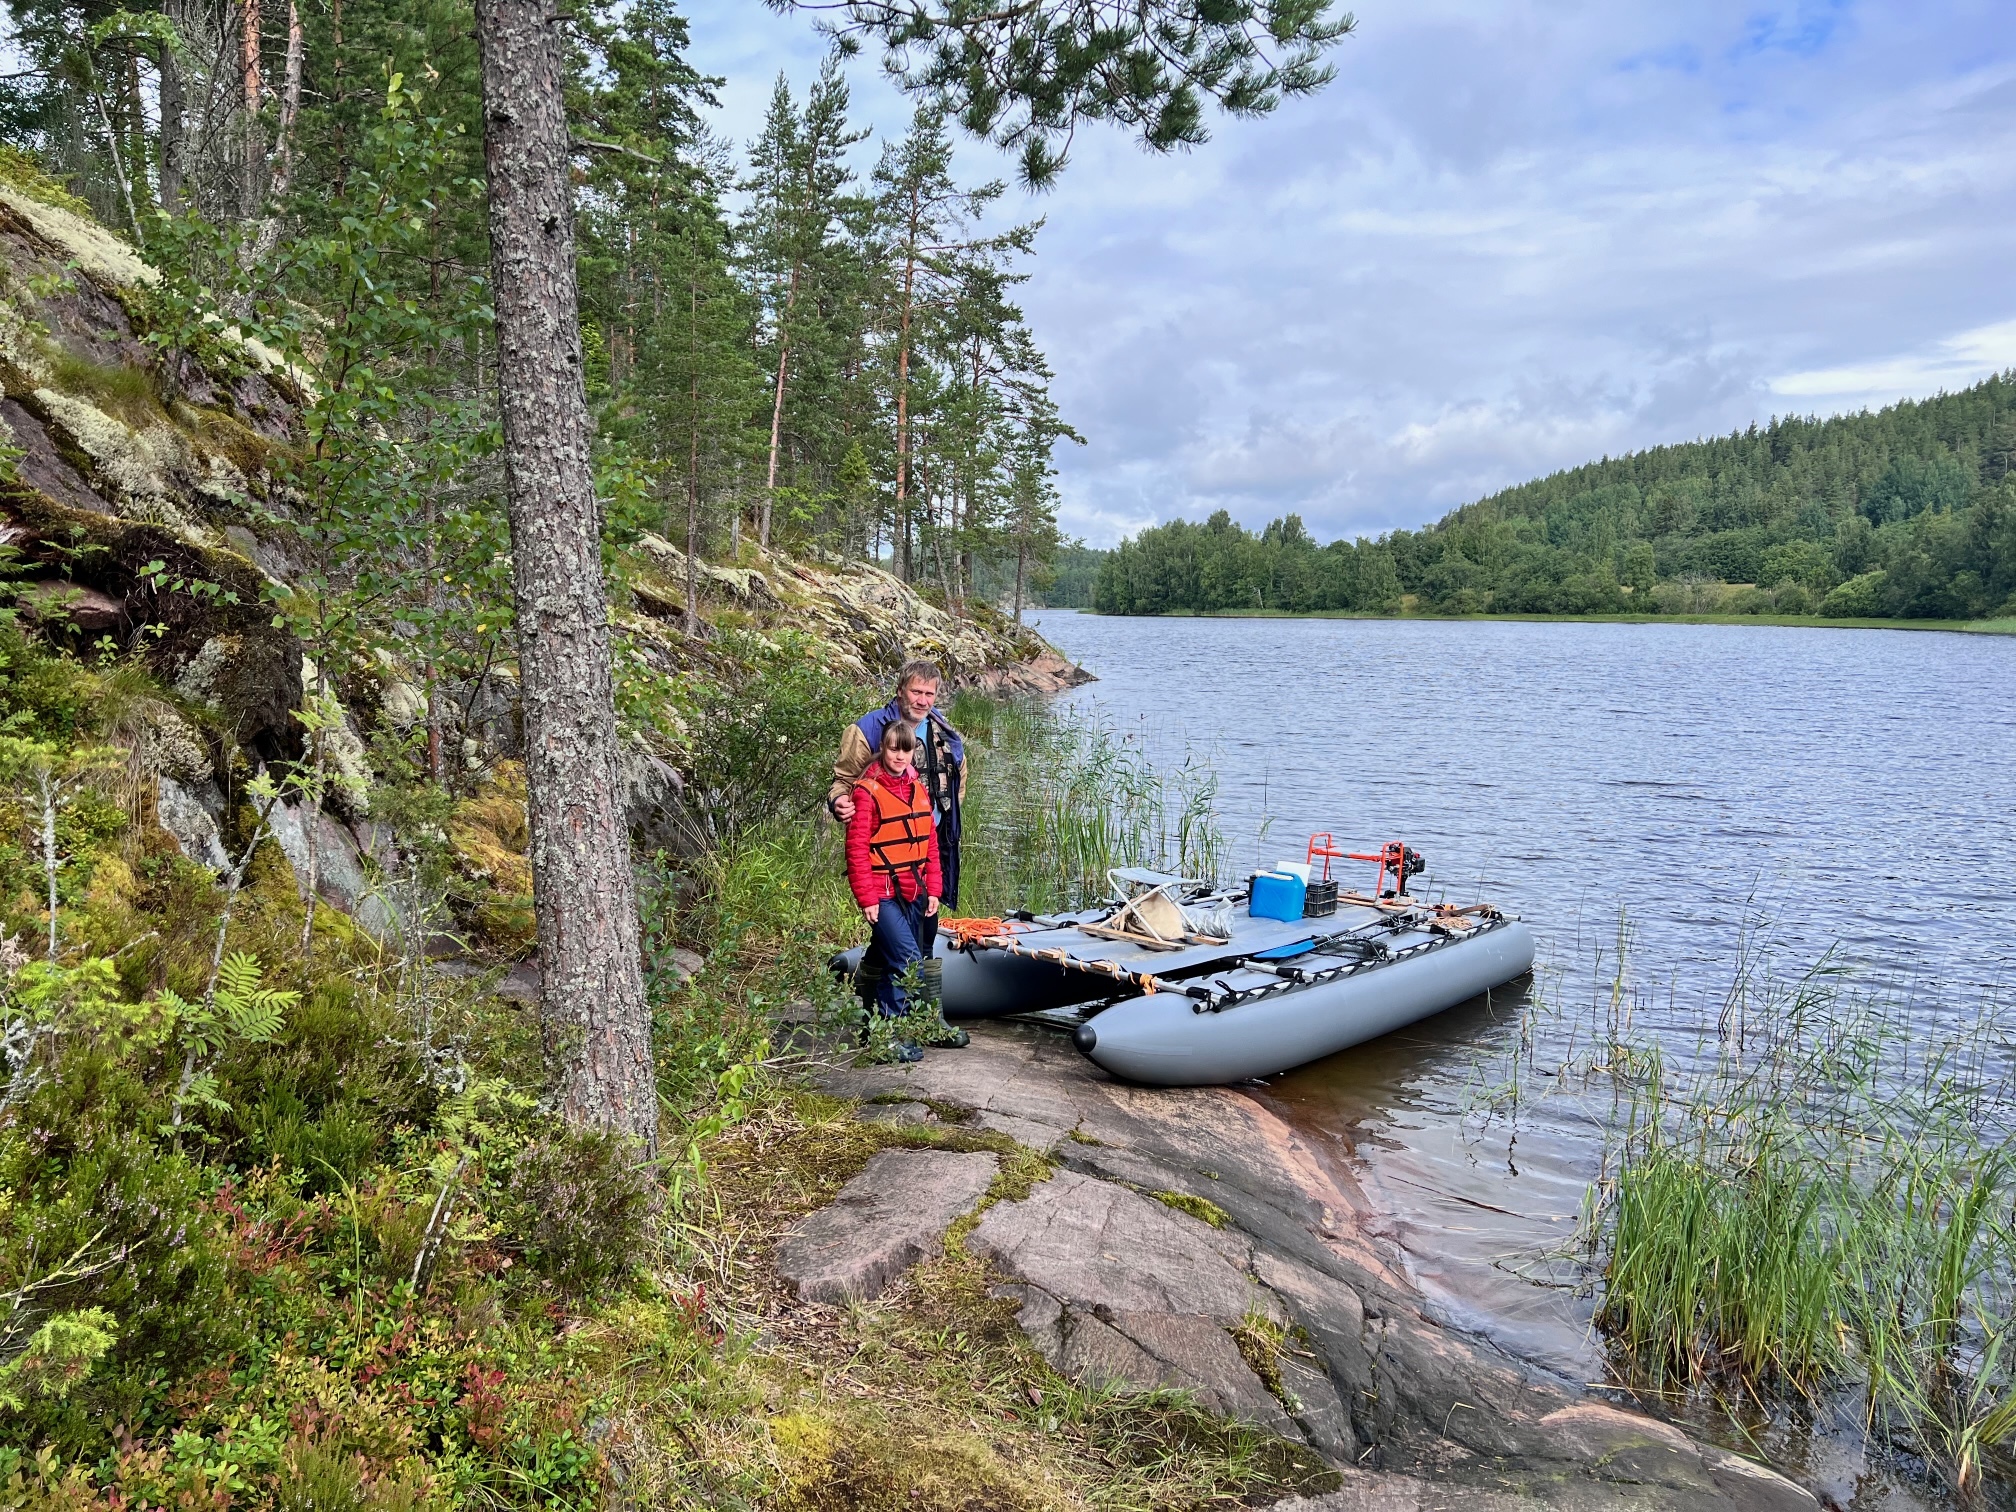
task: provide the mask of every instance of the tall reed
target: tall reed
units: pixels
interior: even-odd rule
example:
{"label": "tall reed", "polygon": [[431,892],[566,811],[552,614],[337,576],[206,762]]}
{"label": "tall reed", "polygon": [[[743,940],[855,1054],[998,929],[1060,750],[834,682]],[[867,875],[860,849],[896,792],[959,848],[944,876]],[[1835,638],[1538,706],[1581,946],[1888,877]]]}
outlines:
{"label": "tall reed", "polygon": [[1680,1069],[1654,1051],[1636,1061],[1649,1072],[1629,1088],[1627,1131],[1591,1229],[1604,1284],[1598,1316],[1628,1373],[1657,1390],[1704,1389],[1758,1400],[1856,1401],[1872,1434],[1939,1467],[1966,1500],[1988,1476],[2007,1478],[2016,1419],[2016,1162],[2009,1150],[2016,1123],[2009,1024],[1994,1011],[1962,1024],[1928,1025],[1904,1005],[1849,1001],[1826,971],[1784,991],[1744,978],[1711,1053]]}
{"label": "tall reed", "polygon": [[1029,699],[999,701],[962,693],[952,702],[951,717],[967,739],[971,768],[962,845],[962,913],[995,913],[1015,907],[1044,911],[1077,906],[1107,894],[1109,868],[1144,865],[1213,881],[1224,867],[1224,841],[1212,814],[1218,786],[1209,763],[1189,758],[1173,772],[1160,772],[1137,743],[1118,734],[1095,712],[1054,708]]}

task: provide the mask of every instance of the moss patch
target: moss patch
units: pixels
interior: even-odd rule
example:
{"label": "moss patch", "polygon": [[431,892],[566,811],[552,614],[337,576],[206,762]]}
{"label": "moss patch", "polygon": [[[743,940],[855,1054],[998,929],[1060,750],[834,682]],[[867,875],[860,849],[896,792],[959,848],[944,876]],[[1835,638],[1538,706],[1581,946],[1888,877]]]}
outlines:
{"label": "moss patch", "polygon": [[1231,1222],[1230,1216],[1224,1209],[1207,1199],[1181,1192],[1166,1190],[1149,1193],[1154,1199],[1175,1210],[1183,1212],[1208,1224],[1215,1229],[1225,1229]]}
{"label": "moss patch", "polygon": [[1257,1312],[1249,1312],[1241,1322],[1228,1330],[1243,1359],[1276,1399],[1288,1406],[1288,1396],[1281,1377],[1280,1358],[1288,1346],[1287,1332],[1282,1325]]}
{"label": "moss patch", "polygon": [[462,901],[472,923],[487,945],[512,956],[522,954],[536,944],[536,924],[533,912],[525,781],[522,767],[516,763],[499,763],[490,786],[481,794],[458,802],[446,827],[457,865],[467,884]]}
{"label": "moss patch", "polygon": [[1011,1464],[979,1433],[948,1423],[922,1434],[879,1419],[879,1415],[851,1406],[829,1416],[803,1411],[772,1420],[771,1431],[783,1467],[785,1484],[774,1505],[795,1512],[899,1512],[967,1512],[978,1507],[1000,1512],[1035,1512],[1064,1504],[1061,1498]]}
{"label": "moss patch", "polygon": [[30,153],[12,146],[0,146],[0,183],[42,202],[86,217],[92,214],[89,204],[73,194]]}

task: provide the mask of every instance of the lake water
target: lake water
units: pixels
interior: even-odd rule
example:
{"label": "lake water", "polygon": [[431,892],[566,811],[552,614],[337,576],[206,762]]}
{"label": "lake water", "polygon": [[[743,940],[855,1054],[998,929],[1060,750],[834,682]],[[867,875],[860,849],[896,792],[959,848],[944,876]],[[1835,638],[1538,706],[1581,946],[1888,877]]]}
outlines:
{"label": "lake water", "polygon": [[[1350,1166],[1394,1217],[1390,1234],[1425,1291],[1457,1321],[1565,1377],[1596,1382],[1605,1369],[1566,1256],[1609,1138],[1611,1108],[1546,1081],[1573,1043],[1520,1054],[1522,1034],[1586,1035],[1591,1002],[1607,1003],[1620,978],[1633,1033],[1684,1055],[1712,1038],[1739,964],[1790,979],[1824,960],[1924,1019],[1971,1017],[2016,980],[2016,638],[1947,633],[1724,626],[1466,621],[1125,619],[1047,610],[1041,632],[1100,679],[1067,695],[1171,770],[1188,755],[1212,761],[1233,869],[1300,858],[1309,832],[1326,829],[1358,851],[1402,839],[1429,859],[1420,896],[1495,903],[1531,923],[1541,944],[1533,984],[1276,1080],[1263,1095]],[[1812,1480],[1853,1486],[1857,1466],[1808,1463]],[[1516,1062],[1527,1081],[1513,1101],[1507,1081]],[[1553,1011],[1526,1012],[1536,991]]]}

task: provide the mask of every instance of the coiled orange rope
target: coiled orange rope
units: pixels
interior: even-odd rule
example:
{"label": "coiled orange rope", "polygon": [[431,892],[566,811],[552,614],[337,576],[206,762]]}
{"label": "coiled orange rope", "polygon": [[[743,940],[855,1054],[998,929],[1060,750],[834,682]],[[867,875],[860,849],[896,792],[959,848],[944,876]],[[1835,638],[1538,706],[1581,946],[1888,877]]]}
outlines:
{"label": "coiled orange rope", "polygon": [[950,938],[955,947],[963,949],[980,940],[1003,937],[1030,928],[1026,923],[995,917],[945,917],[940,920],[940,930]]}

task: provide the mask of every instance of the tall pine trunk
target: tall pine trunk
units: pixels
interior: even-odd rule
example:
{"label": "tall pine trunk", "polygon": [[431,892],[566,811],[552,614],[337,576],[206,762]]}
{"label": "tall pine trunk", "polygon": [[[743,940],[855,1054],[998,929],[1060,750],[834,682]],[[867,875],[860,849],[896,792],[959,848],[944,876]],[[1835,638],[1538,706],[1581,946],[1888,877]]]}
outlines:
{"label": "tall pine trunk", "polygon": [[548,1064],[557,1067],[562,1112],[572,1123],[616,1131],[655,1152],[658,1110],[614,712],[607,608],[601,570],[598,506],[592,488],[577,287],[560,39],[548,0],[477,0],[501,399],[529,799],[530,851],[543,985],[541,1014]]}
{"label": "tall pine trunk", "polygon": [[164,44],[160,49],[159,84],[158,94],[160,119],[159,142],[159,202],[162,209],[173,215],[181,211],[184,180],[185,92],[180,63],[171,47]]}
{"label": "tall pine trunk", "polygon": [[[293,162],[293,135],[299,111],[305,51],[305,37],[297,1],[289,0],[287,10],[288,38],[275,149],[265,194],[271,203],[243,259],[248,270],[265,264],[277,246],[281,228],[278,202],[285,197],[291,186]],[[250,315],[249,306],[240,312],[240,319]]]}
{"label": "tall pine trunk", "polygon": [[686,495],[686,529],[685,534],[686,576],[685,633],[696,638],[699,633],[697,574],[697,557],[699,546],[699,450],[701,426],[701,410],[699,376],[699,345],[697,331],[697,271],[689,284],[689,360],[692,364],[689,399],[689,447]]}
{"label": "tall pine trunk", "polygon": [[781,425],[785,399],[790,351],[789,322],[794,308],[799,279],[799,269],[793,266],[785,306],[779,318],[779,351],[769,443],[766,493],[759,520],[759,545],[767,551],[769,543],[781,445]]}
{"label": "tall pine trunk", "polygon": [[899,336],[896,432],[896,509],[901,522],[903,548],[901,576],[906,583],[913,580],[910,540],[910,437],[908,409],[911,332],[918,239],[916,197],[913,192],[905,255],[905,264]]}
{"label": "tall pine trunk", "polygon": [[242,127],[240,175],[241,215],[248,220],[257,214],[262,196],[261,171],[265,163],[260,122],[262,83],[261,67],[262,19],[260,0],[243,0],[241,11]]}

